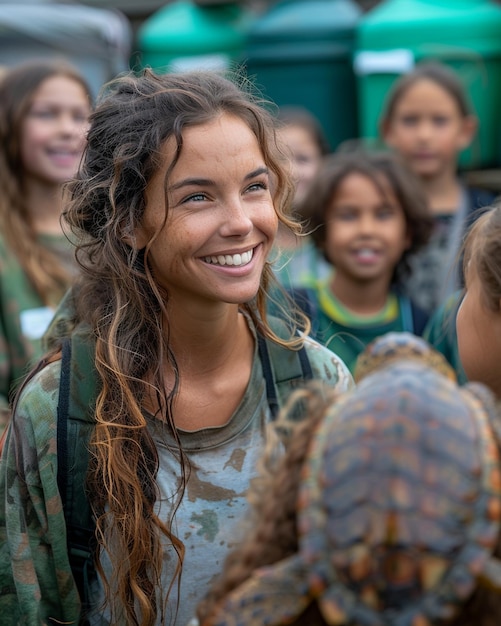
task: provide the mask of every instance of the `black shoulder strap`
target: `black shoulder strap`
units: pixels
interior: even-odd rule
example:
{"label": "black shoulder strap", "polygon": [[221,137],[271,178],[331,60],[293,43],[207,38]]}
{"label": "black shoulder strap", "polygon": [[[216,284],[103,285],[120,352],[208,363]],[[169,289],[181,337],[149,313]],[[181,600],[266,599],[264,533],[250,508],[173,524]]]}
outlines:
{"label": "black shoulder strap", "polygon": [[[257,336],[259,353],[266,385],[267,398],[273,420],[275,419],[281,407],[292,390],[313,377],[311,365],[304,345],[297,349],[287,348],[262,336],[259,332]],[[279,336],[283,336],[288,327],[283,321],[277,318],[269,317],[268,320],[274,332]]]}
{"label": "black shoulder strap", "polygon": [[419,336],[422,336],[427,323],[429,319],[429,314],[420,307],[414,303],[411,298],[410,303],[412,313],[413,327],[413,333]]}
{"label": "black shoulder strap", "polygon": [[305,287],[289,287],[287,291],[294,302],[310,320],[311,324],[310,336],[316,339],[318,328],[318,302],[315,290],[313,288]]}
{"label": "black shoulder strap", "polygon": [[96,388],[94,369],[89,350],[79,339],[63,339],[62,346],[61,370],[57,416],[57,444],[58,464],[57,479],[66,522],[68,554],[72,571],[79,593],[82,605],[82,617],[80,624],[86,624],[85,615],[90,607],[89,584],[96,575],[93,560],[95,541],[95,526],[86,492],[85,484],[89,459],[88,443],[94,422],[93,417],[94,396]]}
{"label": "black shoulder strap", "polygon": [[69,411],[70,389],[71,355],[71,340],[67,338],[63,340],[62,347],[61,369],[57,413],[57,461],[58,465],[57,474],[57,479],[59,491],[63,500],[63,509],[65,506],[65,499],[67,492],[68,468],[68,459],[67,436]]}

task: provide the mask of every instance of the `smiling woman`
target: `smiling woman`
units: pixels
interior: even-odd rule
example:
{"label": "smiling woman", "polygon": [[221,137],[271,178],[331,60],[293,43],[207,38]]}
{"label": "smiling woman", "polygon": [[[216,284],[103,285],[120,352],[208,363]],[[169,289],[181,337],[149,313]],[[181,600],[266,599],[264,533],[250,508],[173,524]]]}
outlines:
{"label": "smiling woman", "polygon": [[[56,349],[40,363],[18,396],[0,471],[0,534],[4,558],[0,560],[0,610],[9,624],[45,622],[158,625],[186,625],[231,546],[228,540],[247,511],[246,491],[257,473],[256,462],[269,435],[267,426],[295,386],[312,376],[340,392],[351,386],[352,378],[339,358],[283,321],[266,316],[267,300],[274,276],[267,260],[279,223],[296,228],[288,213],[291,191],[283,156],[276,146],[273,119],[247,90],[214,73],[156,75],[147,69],[141,76],[121,76],[109,88],[93,114],[83,164],[77,179],[69,185],[69,203],[64,215],[79,241],[76,251],[84,273],[68,302],[72,311],[61,310],[55,319],[73,322],[65,337],[50,336]],[[73,536],[90,529],[92,556],[83,565],[73,558]],[[6,491],[17,501],[16,510],[4,506]],[[66,361],[69,347],[74,357]],[[73,524],[71,510],[78,512]]]}

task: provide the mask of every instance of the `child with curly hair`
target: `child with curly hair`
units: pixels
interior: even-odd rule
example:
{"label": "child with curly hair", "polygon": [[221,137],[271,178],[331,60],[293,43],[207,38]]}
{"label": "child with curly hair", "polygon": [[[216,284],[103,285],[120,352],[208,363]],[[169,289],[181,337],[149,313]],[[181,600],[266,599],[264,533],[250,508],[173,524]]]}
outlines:
{"label": "child with curly hair", "polygon": [[416,178],[395,156],[387,153],[355,153],[335,153],[325,159],[301,206],[301,212],[306,220],[316,246],[333,268],[326,278],[307,288],[292,288],[291,295],[312,320],[312,336],[340,356],[353,372],[359,352],[375,338],[388,332],[405,331],[421,334],[429,316],[404,292],[409,275],[409,260],[428,240],[432,226],[432,220],[424,194]]}

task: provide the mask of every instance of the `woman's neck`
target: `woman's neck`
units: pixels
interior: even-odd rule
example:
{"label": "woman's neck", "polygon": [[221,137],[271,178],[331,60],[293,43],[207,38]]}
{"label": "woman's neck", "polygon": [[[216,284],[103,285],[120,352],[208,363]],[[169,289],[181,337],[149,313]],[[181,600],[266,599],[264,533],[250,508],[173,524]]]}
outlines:
{"label": "woman's neck", "polygon": [[[169,318],[171,345],[178,367],[178,388],[173,407],[173,416],[176,427],[188,431],[193,431],[210,427],[218,427],[226,424],[237,409],[244,396],[251,376],[254,351],[254,339],[244,315],[238,313],[238,305],[222,305],[222,312],[217,316],[208,314],[191,316],[186,313],[180,316],[173,313]],[[174,372],[167,368],[165,375],[165,383],[168,390],[174,387]]]}
{"label": "woman's neck", "polygon": [[177,309],[172,304],[169,308],[169,339],[172,350],[180,369],[192,375],[198,375],[224,368],[239,354],[239,350],[248,345],[250,333],[245,317],[239,313],[238,305],[222,304],[210,310],[186,306],[182,306]]}

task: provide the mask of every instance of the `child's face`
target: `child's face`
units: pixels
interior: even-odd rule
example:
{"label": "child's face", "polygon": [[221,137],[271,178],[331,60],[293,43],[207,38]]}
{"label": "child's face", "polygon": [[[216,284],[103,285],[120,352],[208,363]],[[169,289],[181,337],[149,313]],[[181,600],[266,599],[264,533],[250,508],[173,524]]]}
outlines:
{"label": "child's face", "polygon": [[466,274],[466,292],[457,314],[456,325],[459,354],[465,372],[469,380],[483,383],[491,388],[496,395],[501,398],[501,370],[499,366],[499,357],[501,353],[501,313],[489,310],[485,305],[482,299],[481,282],[475,269],[474,263],[470,262]]}
{"label": "child's face", "polygon": [[403,254],[410,244],[405,215],[386,177],[382,175],[380,181],[382,193],[370,178],[360,173],[351,173],[343,179],[330,203],[326,215],[326,234],[325,249],[326,255],[336,268],[336,276],[342,275],[346,279],[359,283],[370,283],[382,281],[390,283],[395,269]]}
{"label": "child's face", "polygon": [[397,101],[392,116],[383,131],[385,142],[402,155],[414,173],[425,179],[438,177],[444,173],[456,173],[458,153],[468,146],[472,139],[475,128],[475,120],[470,116],[463,116],[456,101],[450,93],[432,80],[422,79],[410,86]]}
{"label": "child's face", "polygon": [[43,184],[58,185],[70,179],[75,175],[79,165],[85,143],[85,134],[88,129],[88,119],[91,110],[88,97],[80,83],[66,76],[54,76],[45,80],[36,91],[21,130],[21,155],[28,180],[37,180]]}
{"label": "child's face", "polygon": [[285,150],[291,155],[292,173],[296,186],[294,203],[298,203],[303,199],[312,181],[316,174],[321,161],[322,155],[321,151],[317,143],[308,131],[301,126],[296,126],[291,124],[280,129],[278,133],[279,138],[285,146]]}
{"label": "child's face", "polygon": [[[146,195],[147,202],[142,224],[137,232],[137,245],[142,248],[156,235],[148,255],[156,282],[169,292],[170,301],[200,315],[211,304],[247,302],[255,296],[259,288],[264,265],[273,243],[278,222],[270,189],[270,176],[257,139],[245,122],[231,115],[224,114],[219,118],[204,124],[186,128],[183,133],[183,146],[179,160],[170,174],[165,189],[165,175],[175,153],[175,142],[171,137],[163,146],[164,162],[147,186]],[[166,193],[168,200],[168,217],[164,226]]]}

